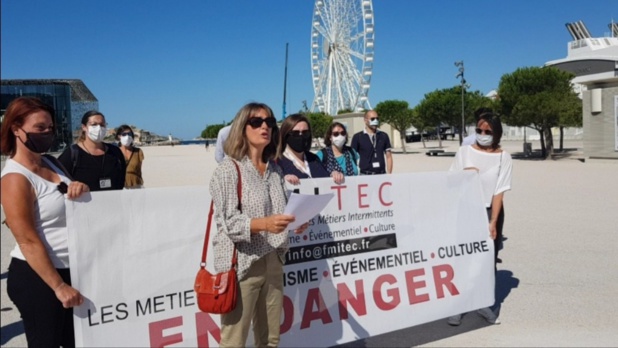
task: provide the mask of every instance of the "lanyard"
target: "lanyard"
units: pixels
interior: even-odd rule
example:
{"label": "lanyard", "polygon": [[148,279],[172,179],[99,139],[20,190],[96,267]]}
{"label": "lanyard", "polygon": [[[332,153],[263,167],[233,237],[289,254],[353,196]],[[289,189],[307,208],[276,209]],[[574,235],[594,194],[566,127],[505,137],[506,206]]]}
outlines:
{"label": "lanyard", "polygon": [[373,148],[373,152],[374,158],[378,159],[377,158],[377,154],[376,147],[378,139],[377,138],[377,131],[371,135],[368,132],[367,134],[369,137]]}

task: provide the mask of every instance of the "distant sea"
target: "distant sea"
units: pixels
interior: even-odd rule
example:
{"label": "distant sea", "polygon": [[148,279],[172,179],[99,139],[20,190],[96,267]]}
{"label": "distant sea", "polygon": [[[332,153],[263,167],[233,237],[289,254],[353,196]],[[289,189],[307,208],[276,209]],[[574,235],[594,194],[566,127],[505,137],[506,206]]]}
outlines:
{"label": "distant sea", "polygon": [[204,145],[207,141],[209,145],[215,143],[215,140],[213,139],[203,139],[201,140],[181,140],[179,143],[179,145],[191,145],[200,144]]}

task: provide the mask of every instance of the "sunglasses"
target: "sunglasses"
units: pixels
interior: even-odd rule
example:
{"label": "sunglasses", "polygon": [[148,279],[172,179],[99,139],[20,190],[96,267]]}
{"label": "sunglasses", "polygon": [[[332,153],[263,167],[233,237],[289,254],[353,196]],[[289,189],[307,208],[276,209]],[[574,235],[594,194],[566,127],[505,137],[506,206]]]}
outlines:
{"label": "sunglasses", "polygon": [[493,132],[490,130],[483,130],[479,128],[476,128],[476,133],[478,134],[493,135]]}
{"label": "sunglasses", "polygon": [[345,136],[346,136],[347,132],[344,130],[340,131],[334,131],[333,130],[332,135],[336,137],[340,135]]}
{"label": "sunglasses", "polygon": [[306,136],[311,136],[311,132],[308,130],[302,130],[304,131],[297,130],[293,130],[289,132],[289,136],[297,137]]}
{"label": "sunglasses", "polygon": [[268,128],[272,128],[276,126],[276,119],[273,117],[262,118],[260,117],[252,117],[247,120],[247,124],[251,126],[251,127],[255,129],[261,127],[265,121]]}
{"label": "sunglasses", "polygon": [[377,117],[373,117],[369,119],[372,121],[379,120],[379,118]]}
{"label": "sunglasses", "polygon": [[128,132],[124,132],[124,133],[119,134],[122,136],[133,136],[133,133]]}
{"label": "sunglasses", "polygon": [[66,183],[64,182],[62,182],[57,185],[57,187],[58,191],[63,194],[66,194],[68,191],[68,187]]}

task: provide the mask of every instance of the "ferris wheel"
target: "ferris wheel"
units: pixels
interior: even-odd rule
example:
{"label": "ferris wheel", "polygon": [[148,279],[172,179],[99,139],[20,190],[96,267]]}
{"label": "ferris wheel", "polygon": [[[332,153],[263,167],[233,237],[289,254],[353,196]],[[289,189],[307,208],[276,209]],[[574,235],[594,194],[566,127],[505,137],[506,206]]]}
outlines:
{"label": "ferris wheel", "polygon": [[371,108],[368,97],[373,66],[374,54],[374,15],[371,0],[315,0],[311,34],[311,62],[312,78],[315,96],[312,108],[313,112],[320,111],[332,115],[337,115],[338,111],[347,109],[358,111]]}

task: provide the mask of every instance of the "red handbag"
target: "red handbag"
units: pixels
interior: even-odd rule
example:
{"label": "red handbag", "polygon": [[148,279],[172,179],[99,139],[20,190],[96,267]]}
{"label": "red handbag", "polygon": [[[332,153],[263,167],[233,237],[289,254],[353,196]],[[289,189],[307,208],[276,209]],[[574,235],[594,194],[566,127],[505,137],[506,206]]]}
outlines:
{"label": "red handbag", "polygon": [[[204,312],[216,314],[222,314],[231,312],[236,306],[237,301],[238,285],[236,270],[237,264],[237,251],[235,246],[234,249],[230,268],[228,271],[215,274],[210,273],[206,268],[206,261],[207,249],[214,208],[213,202],[211,201],[206,231],[200,268],[195,279],[194,290],[197,296],[198,304],[199,309]],[[239,206],[240,210],[242,194],[241,191],[242,186],[240,170],[237,163],[233,161],[238,172],[238,182],[237,187]]]}

